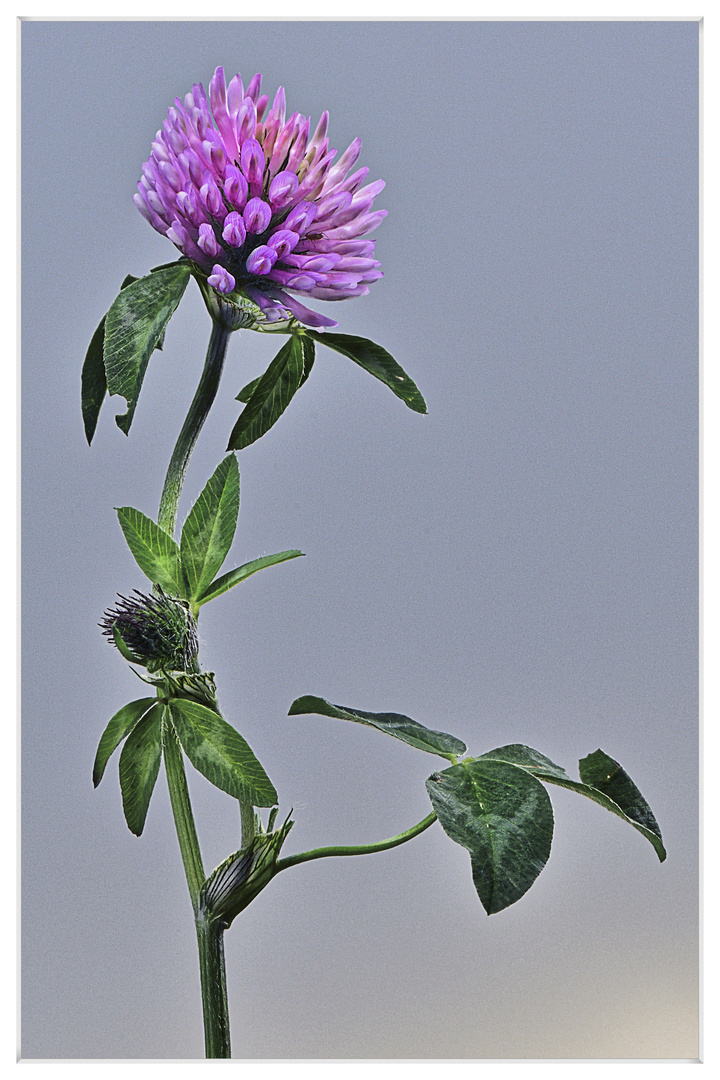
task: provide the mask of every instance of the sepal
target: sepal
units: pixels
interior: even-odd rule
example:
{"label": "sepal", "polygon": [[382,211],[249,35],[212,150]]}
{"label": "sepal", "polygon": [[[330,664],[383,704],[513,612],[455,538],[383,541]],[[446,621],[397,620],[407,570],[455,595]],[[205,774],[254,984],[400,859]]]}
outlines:
{"label": "sepal", "polygon": [[276,864],[283,844],[294,823],[289,816],[278,830],[271,831],[277,808],[273,808],[275,812],[271,814],[267,833],[256,833],[250,845],[236,852],[217,867],[209,876],[201,889],[199,901],[200,910],[212,920],[217,922],[225,929],[230,926],[235,917],[262,891],[276,873]]}

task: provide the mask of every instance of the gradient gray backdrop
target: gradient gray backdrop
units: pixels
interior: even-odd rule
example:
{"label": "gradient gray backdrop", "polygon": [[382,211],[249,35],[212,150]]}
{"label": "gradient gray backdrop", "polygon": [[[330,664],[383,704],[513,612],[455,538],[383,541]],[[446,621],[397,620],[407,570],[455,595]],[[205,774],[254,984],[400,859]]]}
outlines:
{"label": "gradient gray backdrop", "polygon": [[[698,24],[691,22],[24,23],[22,31],[24,533],[23,1056],[44,1058],[202,1057],[202,1027],[192,918],[162,774],[141,840],[130,835],[122,816],[115,758],[97,792],[89,779],[97,740],[109,716],[141,687],[95,626],[116,593],[144,585],[121,536],[112,507],[131,504],[154,516],[169,455],[199,374],[210,324],[192,284],[151,367],[129,440],[118,431],[107,403],[91,450],[84,441],[79,408],[79,371],[89,339],[124,278],[174,257],[174,248],[143,221],[130,199],[167,105],[223,63],[228,74],[262,72],[266,91],[285,85],[290,111],[330,112],[330,140],[341,151],[359,133],[370,176],[388,181],[378,204],[391,212],[375,236],[386,277],[364,298],[331,307],[343,330],[382,342],[420,384],[430,413],[420,418],[352,363],[321,348],[312,378],[271,433],[239,455],[243,497],[233,563],[295,546],[308,557],[261,573],[202,612],[203,660],[218,675],[221,705],[260,757],[297,822],[286,850],[380,839],[410,826],[429,810],[423,783],[436,760],[369,729],[317,717],[286,718],[292,698],[307,692],[369,710],[399,711],[462,737],[475,754],[506,742],[527,742],[569,768],[599,745],[624,764],[658,815],[670,856],[662,867],[643,838],[597,806],[555,788],[556,836],[549,864],[521,902],[488,920],[473,889],[467,855],[436,826],[397,852],[300,866],[273,882],[226,935],[232,1034],[237,1057],[694,1057],[697,1053],[697,533],[696,529]],[[234,394],[269,363],[277,343],[252,333],[233,337],[220,395],[190,466],[181,515],[215,467],[239,411]],[[207,868],[238,847],[239,827],[233,801],[195,776],[191,784]]]}

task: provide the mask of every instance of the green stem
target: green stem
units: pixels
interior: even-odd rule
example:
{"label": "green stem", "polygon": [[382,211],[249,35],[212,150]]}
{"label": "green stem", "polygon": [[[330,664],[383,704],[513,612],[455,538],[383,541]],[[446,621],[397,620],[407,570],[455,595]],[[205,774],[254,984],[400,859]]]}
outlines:
{"label": "green stem", "polygon": [[183,864],[195,918],[200,970],[206,1058],[230,1058],[230,1036],[224,952],[223,929],[211,919],[200,903],[200,895],[205,876],[189,795],[181,748],[170,720],[166,718],[163,728],[163,746],[166,772],[171,803]]}
{"label": "green stem", "polygon": [[161,498],[158,520],[160,527],[172,535],[174,531],[178,504],[183,482],[189,459],[202,427],[217,393],[230,334],[234,331],[217,319],[213,319],[213,325],[205,363],[199,384],[176,444],[169,465]]}
{"label": "green stem", "polygon": [[220,926],[205,915],[200,915],[196,920],[196,925],[201,978],[206,1058],[231,1058],[230,1034],[224,949],[224,931]]}
{"label": "green stem", "polygon": [[199,905],[199,895],[205,876],[197,834],[195,827],[180,744],[171,722],[166,718],[163,728],[163,746],[165,766],[172,809],[185,873],[193,909],[197,917]]}
{"label": "green stem", "polygon": [[369,854],[393,848],[408,841],[426,830],[436,819],[436,814],[432,811],[427,817],[411,828],[397,835],[385,840],[364,845],[327,847],[310,850],[278,860],[276,867],[276,872],[301,863],[325,857],[349,856]]}
{"label": "green stem", "polygon": [[255,835],[255,813],[253,805],[239,800],[241,827],[241,849],[249,846]]}

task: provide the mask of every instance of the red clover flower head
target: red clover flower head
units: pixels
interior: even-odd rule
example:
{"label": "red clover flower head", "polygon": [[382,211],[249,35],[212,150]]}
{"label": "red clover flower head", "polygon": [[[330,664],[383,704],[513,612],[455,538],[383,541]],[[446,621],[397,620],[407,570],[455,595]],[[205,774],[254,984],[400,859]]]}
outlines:
{"label": "red clover flower head", "polygon": [[328,115],[325,111],[311,136],[309,119],[296,111],[286,120],[285,92],[280,87],[268,112],[268,95],[260,95],[261,75],[255,75],[245,89],[238,74],[226,85],[223,68],[218,66],[210,82],[209,100],[200,83],[183,100],[177,98],[155,140],[133,200],[144,217],[207,275],[207,282],[222,294],[240,293],[259,306],[267,323],[293,318],[313,328],[338,325],[297,301],[295,294],[320,300],[339,300],[367,294],[370,284],[383,276],[374,254],[374,241],[365,238],[388,213],[371,207],[384,185],[382,179],[366,185],[367,167],[352,171],[360,154],[361,142],[357,137],[338,159],[327,138]]}

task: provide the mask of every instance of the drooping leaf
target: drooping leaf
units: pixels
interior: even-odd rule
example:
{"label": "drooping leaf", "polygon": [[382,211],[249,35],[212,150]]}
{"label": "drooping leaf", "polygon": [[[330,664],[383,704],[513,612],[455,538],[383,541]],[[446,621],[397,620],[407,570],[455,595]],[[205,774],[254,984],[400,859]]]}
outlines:
{"label": "drooping leaf", "polygon": [[234,453],[224,458],[207,483],[191,510],[182,530],[180,546],[180,558],[187,583],[190,598],[197,599],[210,584],[223,563],[232,543],[238,518],[240,495],[240,480],[237,462]]}
{"label": "drooping leaf", "polygon": [[551,803],[543,785],[528,771],[505,761],[484,759],[470,759],[428,778],[426,786],[439,821],[448,836],[470,852],[473,880],[480,899],[487,913],[493,914],[516,902],[531,886],[549,858],[553,832],[553,816]]}
{"label": "drooping leaf", "polygon": [[97,787],[103,776],[108,761],[114,751],[120,743],[132,730],[136,724],[157,702],[157,698],[143,698],[129,703],[124,706],[110,719],[100,739],[93,767],[93,785]]}
{"label": "drooping leaf", "polygon": [[197,603],[201,606],[230,589],[261,569],[292,559],[303,556],[301,551],[293,549],[272,555],[260,557],[237,568],[223,575],[210,584],[202,595],[198,598]]}
{"label": "drooping leaf", "polygon": [[404,715],[391,713],[373,713],[331,704],[323,698],[307,695],[294,700],[287,715],[298,715],[312,713],[352,721],[373,727],[419,749],[452,760],[466,751],[466,745],[454,736],[428,728]]}
{"label": "drooping leaf", "polygon": [[173,538],[139,510],[129,507],[117,508],[119,522],[131,552],[141,569],[152,582],[161,585],[163,589],[171,595],[185,597],[186,590],[181,567],[179,547]]}
{"label": "drooping leaf", "polygon": [[573,781],[566,771],[532,748],[518,744],[511,744],[491,751],[481,757],[509,761],[531,772],[538,779],[573,791],[597,803],[635,828],[651,843],[661,862],[665,860],[666,854],[659,827],[649,806],[627,774],[619,764],[599,750],[580,761],[580,774],[584,782]]}
{"label": "drooping leaf", "polygon": [[300,385],[304,369],[303,347],[298,336],[294,334],[280,350],[253,390],[231,434],[227,450],[240,450],[257,440],[269,430],[284,411]]}
{"label": "drooping leaf", "polygon": [[[83,365],[81,379],[81,403],[84,427],[87,441],[90,446],[96,429],[99,413],[107,392],[107,380],[103,356],[106,316],[103,316],[90,342]],[[121,286],[121,291],[138,279],[132,275],[127,275]]]}
{"label": "drooping leaf", "polygon": [[234,797],[255,806],[273,806],[277,801],[277,793],[262,766],[242,736],[217,713],[198,703],[179,698],[171,701],[172,721],[183,749],[196,769],[214,785]]}
{"label": "drooping leaf", "polygon": [[321,333],[307,329],[304,333],[318,342],[349,358],[385,384],[413,411],[423,414],[427,413],[427,406],[417,386],[388,352],[384,348],[365,338],[325,331]]}
{"label": "drooping leaf", "polygon": [[111,395],[120,394],[127,400],[127,413],[116,416],[116,423],[126,435],[131,425],[148,362],[184,292],[190,276],[190,270],[187,264],[178,263],[134,281],[117,296],[106,317],[104,344],[104,365],[106,370],[108,391]]}
{"label": "drooping leaf", "polygon": [[120,756],[119,771],[124,813],[129,828],[136,836],[140,836],[143,830],[150,800],[158,774],[161,757],[161,729],[162,707],[156,703],[135,726],[128,736]]}

